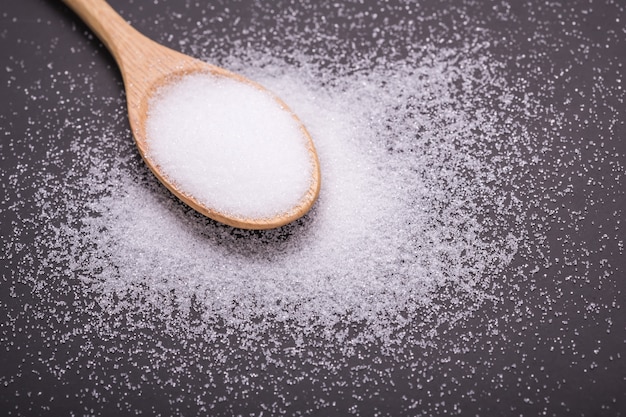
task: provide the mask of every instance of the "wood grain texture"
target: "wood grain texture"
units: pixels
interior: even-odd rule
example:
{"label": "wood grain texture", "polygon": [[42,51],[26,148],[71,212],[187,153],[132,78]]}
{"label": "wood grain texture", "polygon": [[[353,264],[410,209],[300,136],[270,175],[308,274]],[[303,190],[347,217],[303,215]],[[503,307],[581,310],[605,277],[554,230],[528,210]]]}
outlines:
{"label": "wood grain texture", "polygon": [[281,107],[288,110],[298,123],[302,132],[306,139],[312,167],[312,175],[309,189],[291,210],[270,218],[244,218],[222,213],[200,203],[191,195],[173,184],[147,156],[149,142],[145,132],[145,128],[150,98],[161,86],[187,74],[201,72],[234,79],[264,91],[268,91],[258,84],[237,74],[188,56],[159,44],[146,37],[132,27],[103,0],[61,0],[67,5],[86,23],[105,45],[117,62],[124,81],[130,126],[138,148],[144,160],[158,179],[174,194],[185,203],[202,214],[217,221],[235,227],[247,229],[267,229],[279,227],[298,219],[309,211],[319,195],[321,181],[321,177],[318,157],[311,136],[301,122],[282,100],[272,94]]}

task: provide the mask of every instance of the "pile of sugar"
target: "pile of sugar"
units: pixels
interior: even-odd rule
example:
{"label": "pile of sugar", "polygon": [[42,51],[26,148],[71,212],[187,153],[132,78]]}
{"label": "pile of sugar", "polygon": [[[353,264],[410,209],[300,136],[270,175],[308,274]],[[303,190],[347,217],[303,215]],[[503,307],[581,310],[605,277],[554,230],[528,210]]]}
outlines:
{"label": "pile of sugar", "polygon": [[[290,227],[258,234],[220,227],[190,214],[165,195],[128,174],[121,174],[116,192],[90,203],[95,215],[81,218],[82,228],[63,228],[71,257],[81,266],[80,280],[103,311],[129,311],[141,306],[175,333],[187,328],[194,313],[201,319],[193,328],[211,329],[217,322],[234,329],[245,326],[245,338],[256,339],[278,324],[291,329],[295,338],[319,332],[321,326],[333,340],[343,333],[330,330],[355,322],[369,329],[355,338],[402,344],[408,322],[431,315],[444,322],[459,320],[491,297],[492,281],[510,261],[522,232],[515,224],[498,225],[483,216],[487,208],[502,216],[516,209],[515,196],[491,185],[506,167],[483,159],[472,150],[480,136],[470,133],[479,125],[486,129],[496,118],[487,113],[474,123],[466,109],[450,109],[450,82],[457,76],[454,69],[446,70],[448,51],[420,69],[395,69],[393,84],[379,82],[392,74],[355,75],[344,80],[351,88],[329,90],[266,59],[263,72],[254,75],[291,103],[315,138],[325,178],[319,202],[307,218]],[[436,311],[435,303],[464,302],[462,310]],[[416,117],[412,103],[422,102],[426,117]],[[452,292],[441,297],[435,295],[443,287]],[[468,61],[462,63],[467,68],[482,65]],[[496,132],[485,131],[485,137],[495,137]],[[501,81],[489,79],[495,89]],[[423,77],[437,73],[437,80]],[[85,244],[94,249],[85,253]],[[252,326],[259,316],[265,319]],[[388,103],[382,108],[376,102]]]}
{"label": "pile of sugar", "polygon": [[[256,1],[245,14],[239,4],[195,6],[190,2],[171,2],[161,20],[182,19],[186,8],[200,9],[200,16],[176,21],[177,30],[189,30],[180,46],[197,56],[210,50],[211,60],[260,82],[285,99],[310,129],[318,146],[325,182],[315,210],[298,222],[274,231],[248,232],[219,225],[196,214],[167,193],[140,162],[128,131],[121,81],[102,86],[112,74],[98,58],[82,67],[58,60],[63,42],[22,41],[22,52],[42,61],[35,68],[10,55],[5,69],[13,99],[0,117],[3,131],[0,204],[3,232],[0,335],[3,347],[1,384],[7,392],[0,401],[20,416],[66,409],[81,415],[151,414],[158,415],[372,415],[451,415],[611,413],[623,405],[624,329],[619,320],[623,309],[624,206],[623,66],[615,47],[622,25],[606,18],[598,37],[589,36],[585,22],[593,13],[552,3],[529,5],[530,32],[523,34],[515,9],[504,2],[481,11],[476,2],[422,4],[391,0],[384,3],[298,3],[282,8]],[[70,51],[88,59],[94,46],[78,33]],[[5,34],[19,31],[21,21],[7,22]],[[578,71],[593,64],[592,79]]]}
{"label": "pile of sugar", "polygon": [[290,112],[282,107],[268,92],[233,79],[205,74],[193,74],[168,84],[157,92],[151,101],[146,126],[148,146],[147,156],[178,189],[192,196],[206,207],[230,216],[255,219],[270,218],[288,212],[298,205],[310,188],[313,165],[301,127]]}

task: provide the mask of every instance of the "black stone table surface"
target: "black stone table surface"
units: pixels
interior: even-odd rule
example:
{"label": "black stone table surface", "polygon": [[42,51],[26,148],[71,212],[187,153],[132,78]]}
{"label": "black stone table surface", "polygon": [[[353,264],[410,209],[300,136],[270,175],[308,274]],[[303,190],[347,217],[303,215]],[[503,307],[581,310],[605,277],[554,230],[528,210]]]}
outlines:
{"label": "black stone table surface", "polygon": [[[0,416],[114,416],[137,415],[271,416],[275,415],[362,416],[626,416],[626,131],[625,126],[626,4],[618,0],[553,1],[467,0],[310,1],[110,0],[111,5],[144,34],[168,46],[224,66],[238,66],[242,56],[270,56],[292,72],[300,68],[340,100],[355,75],[398,71],[433,74],[433,62],[440,58],[442,77],[451,76],[448,88],[475,101],[457,103],[450,110],[495,107],[495,103],[513,103],[509,121],[492,117],[493,132],[502,136],[483,150],[502,170],[493,180],[518,199],[508,220],[503,201],[495,214],[485,210],[481,221],[500,231],[512,223],[519,247],[488,282],[491,296],[454,298],[444,280],[434,290],[438,310],[422,317],[412,309],[402,337],[386,342],[367,338],[367,324],[355,319],[308,334],[297,341],[289,325],[250,313],[236,326],[202,314],[201,293],[189,297],[192,313],[181,320],[153,315],[168,299],[140,301],[147,288],[127,285],[128,301],[119,293],[105,304],[99,296],[112,282],[100,279],[100,271],[120,266],[94,248],[125,243],[106,224],[98,231],[83,229],[85,213],[98,220],[101,195],[116,194],[120,183],[103,179],[102,173],[132,172],[137,186],[174,211],[185,227],[196,224],[203,244],[221,246],[214,233],[229,235],[225,254],[268,253],[315,231],[317,212],[281,232],[265,234],[232,230],[201,219],[171,199],[146,170],[134,149],[124,110],[123,82],[114,61],[96,37],[60,0],[3,1],[0,7],[0,233]],[[401,111],[411,121],[410,105],[419,114],[418,92],[398,93],[398,104],[387,109],[389,115]],[[373,143],[386,141],[390,157],[404,158],[415,149],[402,148],[393,135],[371,137]],[[463,81],[480,79],[481,61],[485,71],[497,69],[493,84],[482,87]],[[436,132],[418,128],[417,140],[451,127],[441,117]],[[146,256],[140,250],[126,255],[140,264]],[[485,124],[473,127],[476,138],[489,132]],[[244,60],[262,73],[261,59]],[[421,143],[421,155],[439,145]],[[211,321],[194,333],[193,321]],[[500,246],[501,235],[483,240]],[[489,111],[475,114],[477,120],[488,120]],[[332,331],[348,333],[332,342]],[[135,279],[121,269],[119,280]],[[441,116],[435,112],[422,117],[430,121]],[[252,338],[250,330],[266,329]],[[325,205],[323,188],[318,210]]]}

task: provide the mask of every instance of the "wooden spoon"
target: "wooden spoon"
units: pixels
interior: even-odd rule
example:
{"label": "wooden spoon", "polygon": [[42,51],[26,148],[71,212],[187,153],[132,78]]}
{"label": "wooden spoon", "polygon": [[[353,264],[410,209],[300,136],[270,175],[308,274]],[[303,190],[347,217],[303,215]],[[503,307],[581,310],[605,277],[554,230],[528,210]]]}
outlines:
{"label": "wooden spoon", "polygon": [[109,50],[120,68],[125,87],[130,125],[139,151],[144,160],[158,179],[177,197],[195,210],[212,219],[235,227],[247,229],[268,229],[282,226],[303,216],[311,207],[319,194],[320,184],[320,175],[319,162],[313,142],[305,127],[280,99],[273,96],[278,103],[296,119],[305,138],[313,169],[308,191],[290,210],[270,218],[245,218],[219,212],[197,201],[192,195],[170,181],[146,155],[149,143],[145,128],[150,98],[159,88],[177,78],[193,73],[209,73],[217,77],[226,77],[255,87],[266,92],[263,87],[241,76],[170,49],[159,44],[146,37],[133,28],[103,0],[61,0],[67,5],[89,26]]}

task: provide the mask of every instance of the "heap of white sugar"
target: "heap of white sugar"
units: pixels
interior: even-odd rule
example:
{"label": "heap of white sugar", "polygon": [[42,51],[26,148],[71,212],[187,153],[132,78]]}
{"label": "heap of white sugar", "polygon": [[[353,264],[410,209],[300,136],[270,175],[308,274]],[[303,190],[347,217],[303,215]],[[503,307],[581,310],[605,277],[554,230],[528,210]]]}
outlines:
{"label": "heap of white sugar", "polygon": [[307,140],[297,120],[269,93],[249,84],[234,79],[206,74],[193,74],[174,81],[161,88],[150,102],[146,130],[148,146],[148,157],[177,188],[192,196],[205,206],[219,212],[239,217],[255,219],[273,217],[293,209],[305,195],[311,184],[312,162],[307,147]]}
{"label": "heap of white sugar", "polygon": [[[455,102],[469,103],[473,94],[449,85],[459,79],[458,68],[484,85],[483,63],[468,58],[451,67],[450,57],[460,53],[445,50],[417,68],[406,67],[345,76],[336,87],[321,85],[311,71],[302,73],[262,55],[254,59],[263,65],[262,72],[237,61],[228,64],[271,89],[293,106],[315,140],[325,178],[317,206],[301,221],[287,227],[261,233],[245,232],[214,224],[187,210],[152,180],[136,180],[144,173],[120,172],[116,192],[88,202],[95,214],[84,213],[80,229],[64,228],[72,258],[81,266],[80,277],[101,309],[120,313],[139,307],[173,333],[190,331],[188,322],[194,314],[201,318],[195,329],[211,330],[219,322],[229,329],[247,328],[241,337],[249,342],[265,335],[270,327],[279,326],[297,338],[310,337],[323,328],[330,339],[353,344],[353,339],[331,329],[357,323],[369,330],[355,337],[387,345],[404,342],[406,320],[453,322],[460,320],[492,297],[493,280],[507,266],[523,233],[519,228],[523,217],[514,194],[504,189],[506,164],[490,161],[474,150],[483,142],[497,141],[497,115],[452,107]],[[155,142],[173,147],[158,152],[161,158],[185,148],[192,152],[205,144],[178,146],[174,136],[195,137],[194,128],[215,138],[230,134],[231,125],[222,121],[216,131],[202,121],[207,109],[199,112],[195,107],[232,100],[233,106],[220,116],[227,121],[242,103],[254,101],[237,95],[229,86],[221,99],[203,97],[208,85],[214,89],[215,79],[194,76],[167,89],[162,100],[168,104],[151,112],[151,131],[168,130],[174,138]],[[515,221],[498,223],[484,216],[487,209],[499,218],[516,212]],[[462,309],[437,310],[436,304],[465,301]],[[503,79],[491,77],[491,88],[496,91],[506,88]],[[217,164],[228,165],[229,157],[219,155]],[[213,147],[229,147],[221,144],[205,147],[208,159]],[[517,155],[517,144],[509,144],[508,151]],[[211,175],[199,175],[209,187]],[[434,298],[441,286],[449,291]],[[184,118],[193,122],[189,127],[179,121]],[[82,249],[85,243],[94,249],[90,253]],[[183,164],[192,154],[179,158]],[[247,127],[234,131],[250,133]],[[478,125],[483,133],[472,133]],[[194,99],[187,96],[204,91]]]}

